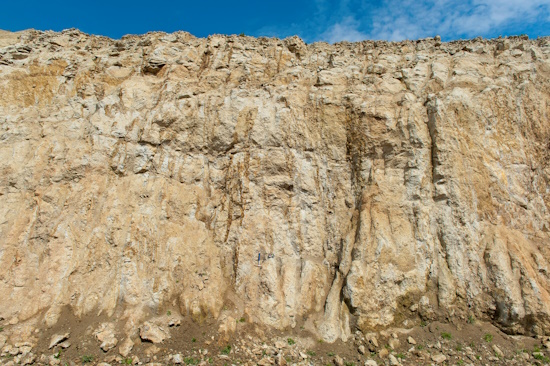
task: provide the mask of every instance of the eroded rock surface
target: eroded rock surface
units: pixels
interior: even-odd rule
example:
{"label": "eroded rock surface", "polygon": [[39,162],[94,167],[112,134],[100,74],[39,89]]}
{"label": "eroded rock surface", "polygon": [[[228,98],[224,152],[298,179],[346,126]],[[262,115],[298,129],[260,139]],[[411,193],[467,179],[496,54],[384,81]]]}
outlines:
{"label": "eroded rock surface", "polygon": [[490,320],[509,333],[550,333],[549,263],[550,232],[550,39],[515,38],[441,43],[438,38],[397,43],[373,42],[305,45],[299,38],[279,39],[220,36],[198,39],[186,33],[153,33],[114,40],[70,30],[59,33],[31,31],[0,34],[0,266],[0,316],[11,324],[54,325],[67,305],[75,315],[120,312],[126,334],[132,334],[153,311],[171,310],[198,320],[208,317],[237,319],[280,329],[301,325],[328,341],[347,338],[356,327],[365,332],[393,325],[407,327],[428,319],[480,318]]}

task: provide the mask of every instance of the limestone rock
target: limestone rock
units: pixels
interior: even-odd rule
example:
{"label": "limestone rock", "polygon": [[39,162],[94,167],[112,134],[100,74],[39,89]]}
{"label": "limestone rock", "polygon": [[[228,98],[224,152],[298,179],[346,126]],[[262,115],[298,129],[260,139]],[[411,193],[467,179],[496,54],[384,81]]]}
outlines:
{"label": "limestone rock", "polygon": [[169,334],[165,331],[160,326],[153,324],[149,322],[145,322],[140,328],[140,339],[145,340],[155,343],[162,343],[165,339],[170,338]]}
{"label": "limestone rock", "polygon": [[50,349],[52,348],[58,344],[69,338],[70,334],[71,333],[65,333],[63,334],[57,334],[52,336],[50,341],[49,348]]}
{"label": "limestone rock", "polygon": [[118,340],[115,336],[114,327],[114,323],[103,323],[98,329],[95,333],[95,335],[99,342],[101,342],[100,347],[104,352],[106,352],[113,348],[118,344]]}
{"label": "limestone rock", "polygon": [[[475,309],[474,317],[490,319],[509,334],[550,334],[550,235],[549,62],[548,37],[531,40],[515,37],[493,40],[476,39],[445,43],[439,38],[403,42],[305,43],[298,38],[276,39],[216,35],[200,39],[184,33],[153,33],[114,40],[73,31],[59,32],[26,31],[0,34],[0,237],[3,241],[0,268],[0,316],[16,324],[21,319],[41,321],[48,327],[55,325],[66,307],[79,316],[95,313],[120,314],[121,330],[131,333],[157,310],[173,307],[198,322],[212,316],[228,337],[234,330],[236,313],[249,323],[281,330],[308,323],[317,337],[329,342],[349,339],[356,325],[362,333],[427,320],[461,319]],[[169,334],[143,326],[139,334],[159,341]]]}
{"label": "limestone rock", "polygon": [[431,356],[432,361],[438,364],[445,362],[447,359],[447,357],[445,355],[441,354],[436,354]]}
{"label": "limestone rock", "polygon": [[134,343],[128,336],[122,343],[119,348],[119,352],[122,357],[127,357],[133,349]]}

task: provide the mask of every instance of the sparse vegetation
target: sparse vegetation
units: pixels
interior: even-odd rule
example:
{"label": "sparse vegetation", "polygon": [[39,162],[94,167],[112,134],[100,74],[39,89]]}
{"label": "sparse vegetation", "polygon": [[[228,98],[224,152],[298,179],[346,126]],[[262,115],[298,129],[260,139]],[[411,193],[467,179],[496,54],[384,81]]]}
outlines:
{"label": "sparse vegetation", "polygon": [[311,351],[307,351],[307,355],[312,356],[310,357],[316,356],[316,353],[315,352],[310,350]]}
{"label": "sparse vegetation", "polygon": [[421,327],[423,327],[427,326],[427,322],[423,320],[422,320],[420,324]]}
{"label": "sparse vegetation", "polygon": [[83,355],[81,358],[82,363],[89,363],[93,361],[94,357],[90,355]]}
{"label": "sparse vegetation", "polygon": [[294,346],[295,342],[292,338],[288,338],[287,340],[288,344],[292,346],[293,344]]}
{"label": "sparse vegetation", "polygon": [[468,317],[468,323],[470,324],[474,324],[475,322],[475,317],[471,315]]}
{"label": "sparse vegetation", "polygon": [[394,356],[399,359],[404,359],[406,358],[405,354],[401,353],[399,353]]}
{"label": "sparse vegetation", "polygon": [[334,352],[329,352],[328,351],[327,356],[332,357],[335,355]]}
{"label": "sparse vegetation", "polygon": [[171,312],[169,309],[166,314],[168,316],[172,315],[171,314]]}
{"label": "sparse vegetation", "polygon": [[132,358],[126,358],[124,359],[123,360],[123,364],[130,365],[132,365],[133,361]]}
{"label": "sparse vegetation", "polygon": [[222,349],[221,352],[222,354],[229,355],[231,351],[231,347],[232,346],[228,345]]}
{"label": "sparse vegetation", "polygon": [[196,338],[193,337],[192,340],[193,344],[194,343],[196,342]]}
{"label": "sparse vegetation", "polygon": [[541,350],[540,346],[536,345],[533,346],[533,351],[536,352],[540,352]]}
{"label": "sparse vegetation", "polygon": [[489,333],[486,333],[483,338],[486,342],[492,342],[493,338],[493,335]]}
{"label": "sparse vegetation", "polygon": [[461,342],[460,344],[459,342],[456,346],[456,351],[461,352],[463,350]]}
{"label": "sparse vegetation", "polygon": [[544,363],[548,363],[550,362],[550,358],[547,357],[540,353],[534,353],[533,356],[534,358],[543,362]]}
{"label": "sparse vegetation", "polygon": [[422,345],[418,345],[415,347],[419,350],[425,349],[424,348],[424,346]]}
{"label": "sparse vegetation", "polygon": [[443,339],[450,340],[452,339],[452,335],[451,334],[447,332],[443,332],[442,334],[441,332],[441,336]]}
{"label": "sparse vegetation", "polygon": [[245,318],[243,317],[242,316],[239,320],[239,322],[244,323],[245,322]]}
{"label": "sparse vegetation", "polygon": [[355,366],[355,363],[353,362],[345,362],[345,366]]}
{"label": "sparse vegetation", "polygon": [[192,357],[187,357],[184,359],[184,363],[187,365],[196,365],[198,364],[200,360]]}

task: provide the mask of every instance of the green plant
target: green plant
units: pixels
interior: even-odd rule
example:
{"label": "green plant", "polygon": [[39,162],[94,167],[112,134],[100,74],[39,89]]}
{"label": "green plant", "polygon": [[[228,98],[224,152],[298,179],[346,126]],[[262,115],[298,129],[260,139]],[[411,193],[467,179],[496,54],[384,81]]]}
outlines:
{"label": "green plant", "polygon": [[388,344],[387,343],[384,347],[388,350],[391,350],[392,349],[390,345]]}
{"label": "green plant", "polygon": [[476,359],[479,360],[481,360],[481,356],[480,355],[476,355]]}
{"label": "green plant", "polygon": [[457,350],[455,351],[461,352],[463,350],[462,345],[463,344],[458,343],[455,348]]}
{"label": "green plant", "polygon": [[4,329],[5,328],[0,326],[0,331],[1,333]]}
{"label": "green plant", "polygon": [[192,357],[187,357],[184,359],[184,363],[187,365],[196,365],[198,364],[200,360]]}
{"label": "green plant", "polygon": [[93,356],[89,355],[83,355],[81,359],[82,363],[89,363],[93,361]]}
{"label": "green plant", "polygon": [[54,353],[54,357],[55,359],[59,359],[61,355],[61,350],[59,350],[55,355]]}
{"label": "green plant", "polygon": [[427,326],[427,322],[423,320],[422,320],[420,324],[421,327],[423,327]]}
{"label": "green plant", "polygon": [[123,364],[130,365],[132,365],[133,361],[132,358],[126,358],[124,359],[123,360]]}
{"label": "green plant", "polygon": [[192,340],[193,344],[194,343],[196,342],[196,338],[193,337]]}
{"label": "green plant", "polygon": [[310,357],[316,356],[316,353],[315,352],[310,350],[311,351],[307,351],[307,355],[312,356]]}
{"label": "green plant", "polygon": [[460,365],[464,365],[464,361],[460,359],[460,360],[457,361],[457,364]]}
{"label": "green plant", "polygon": [[549,358],[545,356],[540,353],[536,353],[536,351],[533,355],[534,358],[538,360],[545,362],[543,363],[548,363],[550,362],[550,358]]}
{"label": "green plant", "polygon": [[288,338],[287,340],[288,344],[292,346],[293,344],[294,346],[295,342],[292,338]]}
{"label": "green plant", "polygon": [[210,357],[208,360],[208,361],[211,365],[213,363],[213,359]]}
{"label": "green plant", "polygon": [[246,322],[245,321],[245,319],[246,318],[242,317],[238,320],[242,323]]}
{"label": "green plant", "polygon": [[451,334],[446,332],[442,332],[441,335],[442,338],[445,339],[449,340],[452,339],[452,335]]}
{"label": "green plant", "polygon": [[353,362],[345,362],[345,366],[355,366],[355,363]]}
{"label": "green plant", "polygon": [[401,353],[399,353],[394,356],[399,359],[404,359],[406,358],[405,354]]}
{"label": "green plant", "polygon": [[486,342],[491,342],[493,339],[493,335],[489,333],[486,333],[483,338]]}
{"label": "green plant", "polygon": [[473,342],[475,341],[471,341],[469,344],[470,347],[473,348],[477,345]]}
{"label": "green plant", "polygon": [[327,356],[332,357],[335,355],[334,352],[329,352],[328,351]]}
{"label": "green plant", "polygon": [[223,354],[228,355],[231,351],[231,347],[232,346],[228,345],[222,349],[221,352]]}
{"label": "green plant", "polygon": [[536,352],[540,352],[541,350],[540,346],[536,345],[533,346],[533,351]]}
{"label": "green plant", "polygon": [[241,33],[240,32],[239,37],[245,37],[245,33]]}
{"label": "green plant", "polygon": [[418,345],[415,347],[419,350],[425,349],[424,348],[424,346],[422,345]]}
{"label": "green plant", "polygon": [[471,314],[468,318],[468,322],[469,324],[473,324],[475,323],[475,319]]}
{"label": "green plant", "polygon": [[170,316],[171,315],[171,311],[169,309],[166,314],[168,315],[166,316]]}

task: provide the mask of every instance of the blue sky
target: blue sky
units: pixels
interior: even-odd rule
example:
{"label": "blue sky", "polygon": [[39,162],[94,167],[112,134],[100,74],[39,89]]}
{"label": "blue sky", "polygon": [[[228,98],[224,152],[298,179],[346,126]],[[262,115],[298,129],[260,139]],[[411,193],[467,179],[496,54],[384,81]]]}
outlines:
{"label": "blue sky", "polygon": [[307,42],[326,41],[331,43],[344,40],[355,41],[366,39],[399,40],[415,39],[439,35],[445,40],[449,40],[481,36],[489,38],[500,36],[526,34],[533,38],[550,35],[550,0],[337,0],[220,1],[216,0],[177,1],[173,0],[153,1],[98,0],[94,1],[38,1],[34,0],[18,1],[3,0],[0,13],[0,29],[15,31],[30,28],[57,31],[73,27],[89,33],[118,38],[125,34],[139,34],[157,30],[169,32],[184,30],[202,38],[215,33],[284,37],[298,35]]}

